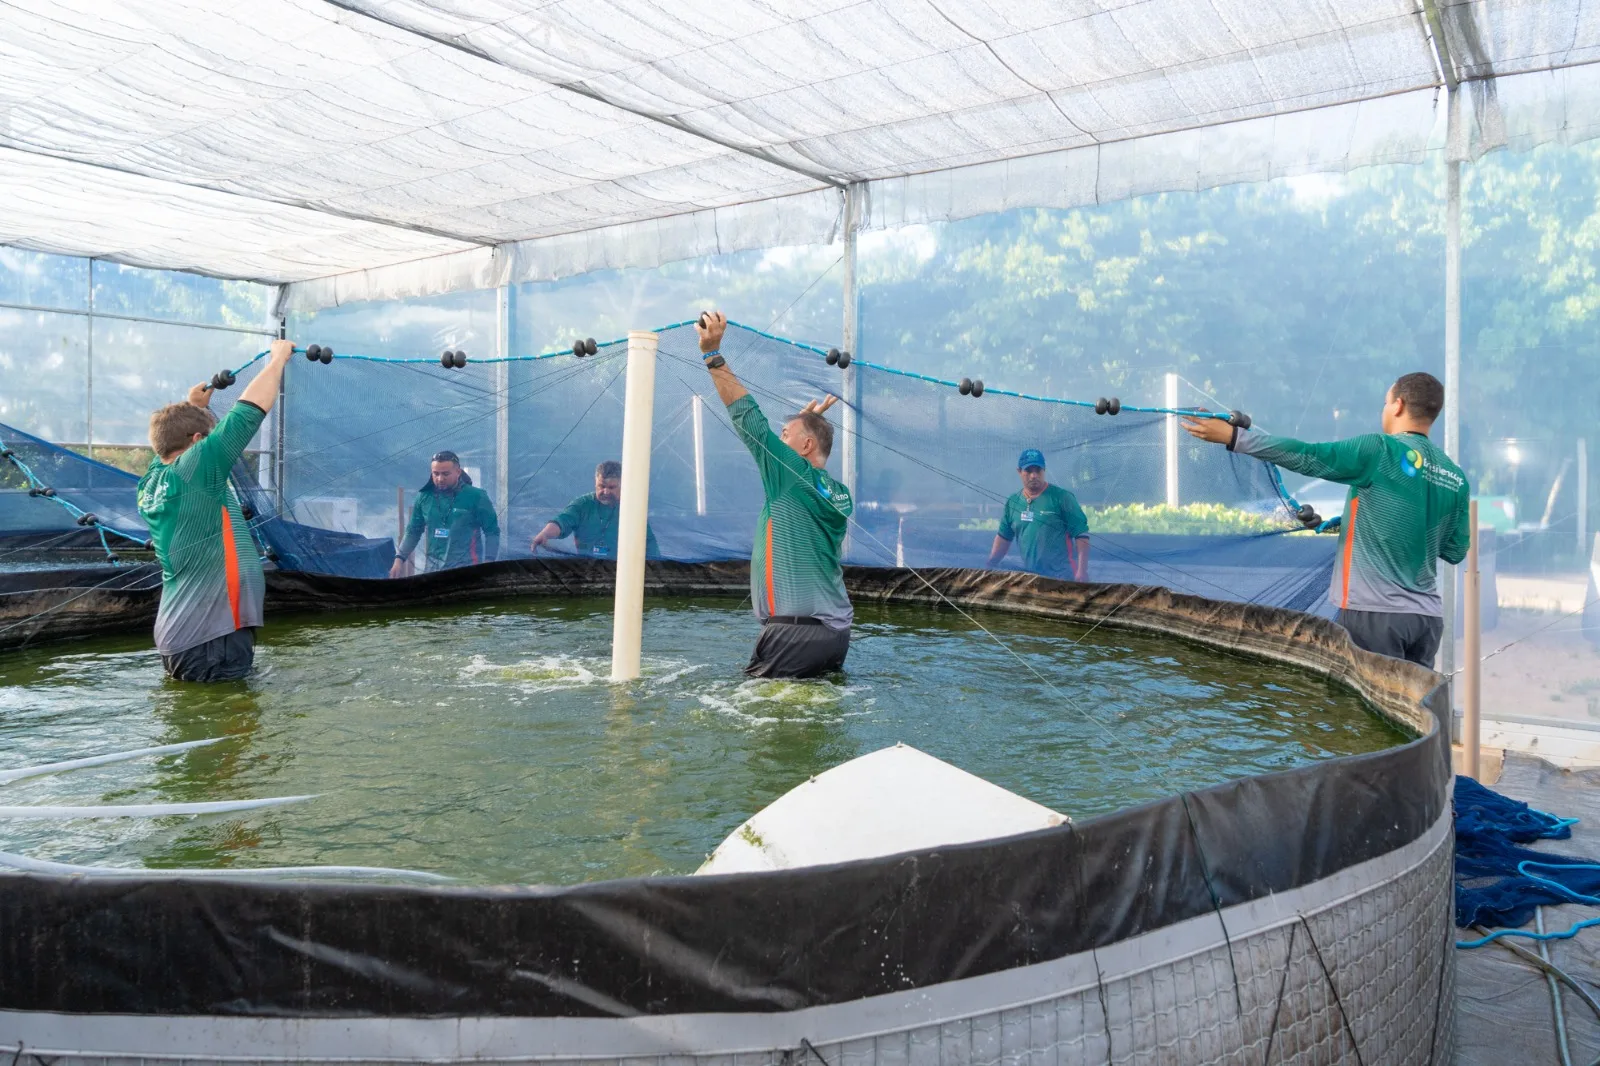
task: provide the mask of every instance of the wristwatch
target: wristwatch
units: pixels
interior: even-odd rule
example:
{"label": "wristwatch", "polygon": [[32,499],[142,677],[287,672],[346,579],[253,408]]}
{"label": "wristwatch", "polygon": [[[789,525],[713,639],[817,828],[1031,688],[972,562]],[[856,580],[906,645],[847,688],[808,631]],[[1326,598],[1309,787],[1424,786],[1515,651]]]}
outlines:
{"label": "wristwatch", "polygon": [[720,353],[720,349],[709,353],[703,354],[704,363],[707,369],[716,369],[726,366],[726,361]]}

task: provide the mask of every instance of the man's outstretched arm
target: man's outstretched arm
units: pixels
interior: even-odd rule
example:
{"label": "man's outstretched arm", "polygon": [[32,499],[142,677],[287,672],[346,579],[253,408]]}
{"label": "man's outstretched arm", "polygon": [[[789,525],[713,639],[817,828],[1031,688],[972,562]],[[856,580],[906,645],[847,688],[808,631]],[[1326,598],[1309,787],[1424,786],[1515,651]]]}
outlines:
{"label": "man's outstretched arm", "polygon": [[[197,471],[217,488],[226,483],[234,465],[242,456],[276,398],[285,366],[293,353],[293,344],[286,340],[273,340],[265,365],[241,396],[238,404],[216,426],[208,436],[196,444],[180,461],[185,470]],[[209,384],[201,383],[190,390],[187,400],[193,406],[208,409],[213,390]]]}
{"label": "man's outstretched arm", "polygon": [[1311,443],[1237,428],[1226,421],[1214,418],[1184,418],[1181,425],[1193,437],[1208,442],[1222,444],[1231,450],[1257,458],[1300,474],[1343,484],[1365,485],[1381,456],[1380,434],[1368,434],[1332,443]]}

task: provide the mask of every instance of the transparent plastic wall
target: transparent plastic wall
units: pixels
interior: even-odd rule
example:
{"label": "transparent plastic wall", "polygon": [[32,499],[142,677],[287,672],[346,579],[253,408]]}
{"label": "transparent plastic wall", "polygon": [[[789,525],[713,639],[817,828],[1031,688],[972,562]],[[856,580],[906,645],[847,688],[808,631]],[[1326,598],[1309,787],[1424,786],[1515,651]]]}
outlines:
{"label": "transparent plastic wall", "polygon": [[189,387],[226,367],[237,367],[265,346],[270,335],[271,287],[0,247],[0,421],[55,442],[83,449],[94,448],[100,458],[134,460],[146,441],[149,412],[161,405],[182,400]]}
{"label": "transparent plastic wall", "polygon": [[[1178,403],[1247,410],[1261,429],[1313,441],[1377,431],[1386,388],[1413,369],[1444,376],[1444,163],[1437,161],[1156,196],[1078,210],[1022,210],[940,225],[866,234],[861,245],[862,355],[875,360],[946,377],[983,376],[987,385],[1082,399],[1115,394],[1126,403],[1161,404],[1168,374],[1178,374]],[[1532,750],[1580,752],[1600,761],[1600,737],[1577,727],[1600,724],[1600,567],[1596,566],[1595,456],[1600,427],[1600,145],[1582,144],[1493,153],[1463,167],[1463,223],[1461,459],[1480,502],[1483,531],[1484,714],[1487,742]],[[1285,473],[1286,488],[1327,517],[1342,512],[1345,488]],[[863,471],[864,488],[882,494],[896,488]],[[974,517],[994,508],[976,496],[970,503]],[[1162,485],[1134,487],[1158,502]],[[1045,442],[1017,439],[1018,450]]]}
{"label": "transparent plastic wall", "polygon": [[[569,347],[575,338],[618,339],[631,330],[689,320],[712,306],[758,330],[824,345],[838,345],[842,321],[842,247],[807,246],[707,257],[648,270],[603,271],[557,282],[520,285],[511,290],[511,338],[514,351],[546,351]],[[518,466],[508,486],[510,524],[520,545],[573,498],[592,490],[596,465],[621,457],[621,374],[625,365],[621,359],[576,370],[579,404],[570,387],[546,388],[550,369],[540,364],[516,364],[512,370],[513,397],[525,396],[524,411],[510,422],[510,450]],[[663,529],[662,551],[671,556],[695,557],[701,549],[693,541],[718,540],[734,529],[743,538],[752,526],[753,511],[699,515],[695,473],[695,412],[691,395],[703,376],[664,356],[658,363],[650,509]],[[743,485],[751,476],[750,458],[717,410],[700,411],[701,462],[712,512],[730,485]],[[743,341],[731,340],[726,355],[736,370],[741,366]]]}
{"label": "transparent plastic wall", "polygon": [[1600,434],[1600,144],[1589,143],[1492,154],[1463,169],[1462,462],[1479,497],[1482,601],[1482,709],[1486,745],[1534,752],[1554,761],[1600,762],[1600,598],[1596,578],[1596,472],[1590,462]]}
{"label": "transparent plastic wall", "polygon": [[[417,365],[375,367],[358,395],[311,386],[318,368],[306,367],[288,388],[286,408],[285,494],[293,517],[303,522],[378,537],[396,536],[417,490],[428,480],[430,456],[441,450],[455,451],[475,483],[489,492],[503,525],[502,554],[526,554],[530,537],[572,499],[592,490],[595,466],[621,453],[620,350],[611,348],[595,358],[476,363],[444,375],[428,375]],[[522,357],[569,349],[575,340],[616,341],[633,329],[657,328],[694,317],[708,306],[722,307],[733,319],[789,335],[837,344],[841,311],[841,249],[823,247],[777,249],[693,260],[650,270],[604,271],[560,281],[406,301],[361,303],[290,317],[286,326],[298,345],[324,344],[343,354],[435,360],[445,350],[464,350],[473,361],[505,354]],[[653,459],[651,512],[680,516],[696,512],[692,407],[685,388],[661,386],[657,395],[675,397],[656,408],[657,446]],[[703,419],[703,464],[709,481],[748,474],[749,458],[734,438]],[[682,367],[662,365],[659,376],[682,373]]]}

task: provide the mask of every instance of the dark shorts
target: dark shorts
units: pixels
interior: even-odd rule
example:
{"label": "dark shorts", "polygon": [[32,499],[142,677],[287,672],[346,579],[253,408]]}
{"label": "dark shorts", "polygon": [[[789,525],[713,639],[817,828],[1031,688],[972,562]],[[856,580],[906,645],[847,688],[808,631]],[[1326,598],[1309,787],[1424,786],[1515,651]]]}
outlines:
{"label": "dark shorts", "polygon": [[1410,661],[1433,669],[1443,634],[1443,621],[1441,617],[1429,615],[1340,610],[1335,620],[1347,630],[1356,646],[1374,653]]}
{"label": "dark shorts", "polygon": [[243,628],[175,654],[161,656],[167,676],[180,681],[207,682],[231,681],[245,678],[252,670],[255,641],[255,628]]}
{"label": "dark shorts", "polygon": [[745,673],[750,677],[771,678],[803,678],[814,677],[842,669],[848,652],[850,637],[849,629],[833,629],[815,619],[801,620],[766,620]]}

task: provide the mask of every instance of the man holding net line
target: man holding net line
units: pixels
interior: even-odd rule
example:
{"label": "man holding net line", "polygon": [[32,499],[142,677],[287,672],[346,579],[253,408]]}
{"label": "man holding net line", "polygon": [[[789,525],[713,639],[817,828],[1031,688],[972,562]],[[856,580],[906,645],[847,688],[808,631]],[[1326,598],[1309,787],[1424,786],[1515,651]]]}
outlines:
{"label": "man holding net line", "polygon": [[849,490],[824,470],[833,442],[833,428],[823,415],[837,400],[832,396],[809,402],[775,434],[752,396],[733,374],[720,350],[728,319],[718,311],[703,313],[697,327],[703,359],[735,430],[755,459],[765,496],[756,531],[751,564],[751,596],[762,630],[745,673],[755,678],[810,678],[841,669],[848,653],[853,610],[843,583],[841,551],[853,505]]}
{"label": "man holding net line", "polygon": [[265,364],[229,412],[218,422],[208,410],[213,387],[205,382],[192,387],[185,402],[160,407],[150,417],[149,438],[155,456],[137,488],[138,508],[147,525],[162,572],[162,589],[154,637],[167,674],[175,680],[205,682],[237,680],[247,676],[253,665],[255,629],[263,624],[264,576],[257,549],[230,480],[231,473],[274,404],[293,344],[282,339],[273,341]]}
{"label": "man holding net line", "polygon": [[1444,386],[1429,373],[1404,374],[1387,391],[1381,417],[1381,431],[1331,443],[1312,443],[1242,429],[1216,418],[1184,419],[1183,426],[1193,436],[1302,474],[1349,486],[1328,600],[1339,610],[1336,619],[1359,648],[1432,668],[1443,634],[1443,615],[1437,575],[1438,559],[1457,565],[1465,558],[1470,543],[1468,482],[1462,470],[1427,435],[1444,405]]}

